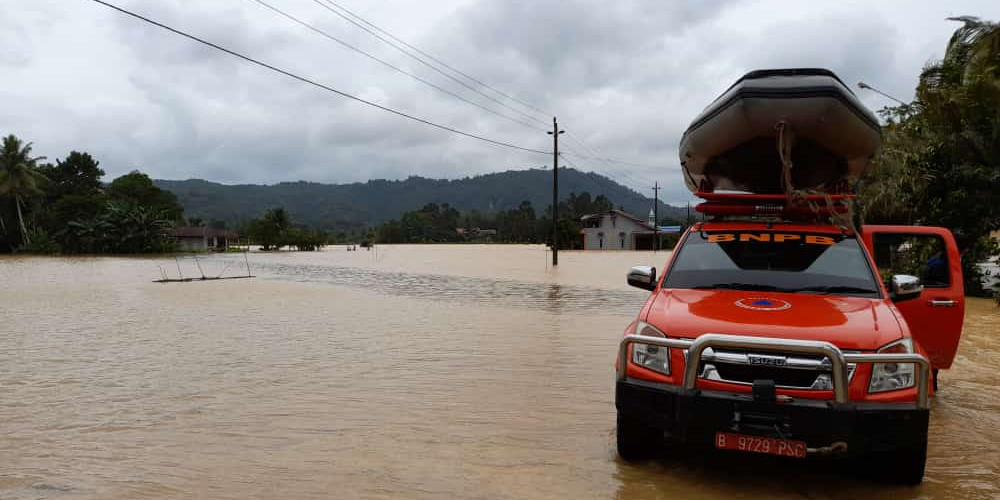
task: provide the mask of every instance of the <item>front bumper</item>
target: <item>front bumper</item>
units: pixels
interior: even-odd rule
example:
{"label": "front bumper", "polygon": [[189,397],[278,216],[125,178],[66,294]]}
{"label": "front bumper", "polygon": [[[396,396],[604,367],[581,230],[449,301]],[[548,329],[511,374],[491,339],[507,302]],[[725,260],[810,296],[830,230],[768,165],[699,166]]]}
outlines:
{"label": "front bumper", "polygon": [[662,431],[667,439],[712,448],[716,432],[722,431],[803,441],[813,453],[844,453],[855,456],[917,447],[926,440],[930,411],[913,403],[885,403],[851,402],[844,404],[820,400],[798,400],[787,402],[756,402],[752,395],[693,389],[628,378],[616,383],[616,406],[620,415]]}
{"label": "front bumper", "polygon": [[[678,441],[706,445],[713,444],[716,432],[722,431],[802,441],[814,452],[846,451],[850,456],[918,448],[926,443],[929,415],[929,361],[917,354],[846,354],[829,342],[711,334],[706,334],[692,340],[627,335],[619,345],[616,393],[616,405],[620,416],[664,432],[666,437]],[[698,389],[698,373],[704,351],[710,347],[719,347],[769,352],[785,352],[821,355],[830,361],[834,399],[827,400],[757,397],[751,394]],[[917,367],[915,401],[884,403],[849,400],[847,363],[912,363]],[[632,343],[642,343],[686,351],[683,377],[679,385],[651,382],[629,376]]]}

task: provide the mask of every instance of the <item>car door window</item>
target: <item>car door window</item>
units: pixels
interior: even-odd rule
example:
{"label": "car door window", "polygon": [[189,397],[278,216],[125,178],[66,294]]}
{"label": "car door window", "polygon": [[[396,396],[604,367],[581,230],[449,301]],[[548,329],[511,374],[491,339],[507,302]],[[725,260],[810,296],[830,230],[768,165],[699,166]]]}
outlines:
{"label": "car door window", "polygon": [[925,287],[936,288],[945,288],[951,285],[950,266],[944,241],[940,236],[929,234],[920,234],[876,233],[873,238],[874,256],[880,274],[884,280],[888,280],[892,275],[905,274],[920,277]]}

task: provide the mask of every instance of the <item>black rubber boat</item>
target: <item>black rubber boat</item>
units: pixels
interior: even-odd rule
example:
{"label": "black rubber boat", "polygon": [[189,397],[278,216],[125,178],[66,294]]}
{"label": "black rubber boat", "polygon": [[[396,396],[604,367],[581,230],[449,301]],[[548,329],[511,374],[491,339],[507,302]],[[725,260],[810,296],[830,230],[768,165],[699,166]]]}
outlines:
{"label": "black rubber boat", "polygon": [[854,180],[862,174],[881,144],[881,128],[876,118],[832,71],[827,69],[803,69],[754,70],[741,78],[694,119],[681,138],[679,153],[687,185],[694,192],[712,192],[716,190],[743,191],[755,193],[781,193],[785,191],[780,143],[787,145],[792,165],[790,171],[791,189],[830,192],[845,192]]}

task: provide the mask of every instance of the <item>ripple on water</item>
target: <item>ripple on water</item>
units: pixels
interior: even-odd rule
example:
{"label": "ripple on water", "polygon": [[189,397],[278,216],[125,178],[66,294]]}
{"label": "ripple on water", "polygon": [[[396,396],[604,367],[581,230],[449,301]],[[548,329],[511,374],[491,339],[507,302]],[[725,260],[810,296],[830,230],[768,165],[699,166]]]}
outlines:
{"label": "ripple on water", "polygon": [[[565,253],[558,271],[544,267],[538,248],[474,247],[383,248],[378,259],[360,252],[250,255],[258,280],[164,285],[149,283],[171,259],[80,258],[76,259],[0,258],[0,282],[19,292],[5,296],[0,317],[0,415],[0,498],[463,498],[488,499],[577,498],[581,499],[880,498],[904,499],[997,498],[1000,482],[995,444],[1000,438],[1000,349],[995,342],[1000,316],[990,302],[969,300],[967,327],[954,369],[941,374],[942,387],[932,413],[927,481],[918,488],[893,488],[844,475],[825,462],[788,462],[749,457],[680,455],[643,464],[621,463],[614,452],[613,356],[621,332],[647,294],[623,285],[628,264],[662,264],[665,254]],[[206,274],[242,256],[200,256]]]}
{"label": "ripple on water", "polygon": [[418,274],[332,266],[272,264],[265,263],[256,266],[270,274],[270,279],[277,279],[331,284],[359,288],[383,294],[411,298],[432,298],[495,307],[528,308],[546,310],[557,309],[567,312],[582,312],[599,308],[605,314],[633,314],[637,306],[637,294],[632,290],[617,290],[559,284],[434,274]]}

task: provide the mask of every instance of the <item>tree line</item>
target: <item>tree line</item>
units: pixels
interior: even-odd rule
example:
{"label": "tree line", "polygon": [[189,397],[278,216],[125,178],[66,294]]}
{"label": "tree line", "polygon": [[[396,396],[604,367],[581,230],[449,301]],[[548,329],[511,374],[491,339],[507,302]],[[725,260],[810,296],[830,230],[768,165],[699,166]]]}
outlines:
{"label": "tree line", "polygon": [[[552,194],[551,183],[552,173],[550,168],[513,170],[449,180],[414,177],[398,180],[373,179],[363,182],[344,184],[325,184],[313,182],[283,182],[272,185],[225,185],[203,180],[155,180],[157,185],[176,194],[186,213],[224,221],[231,227],[238,227],[248,220],[261,217],[265,208],[284,207],[297,223],[315,230],[364,236],[368,230],[392,219],[400,220],[404,212],[418,210],[428,202],[446,203],[463,213],[477,211],[490,214],[517,208],[522,200],[531,201],[539,214],[551,201]],[[603,194],[630,213],[645,214],[650,208],[650,198],[598,174],[560,167],[560,199],[565,198],[569,192]],[[660,203],[659,215],[684,219],[684,210]]]}
{"label": "tree line", "polygon": [[989,233],[1000,228],[1000,94],[1000,25],[972,17],[950,18],[962,23],[948,42],[943,58],[926,66],[920,75],[914,101],[880,111],[884,120],[882,149],[859,187],[860,216],[865,223],[934,225],[951,229],[961,250],[966,293],[984,296],[981,271],[976,264],[998,254],[997,243]]}
{"label": "tree line", "polygon": [[[377,243],[435,243],[468,241],[470,229],[496,229],[496,235],[488,236],[491,241],[507,243],[543,243],[551,246],[552,232],[552,205],[547,206],[539,215],[530,201],[523,201],[517,208],[491,213],[483,213],[475,210],[463,213],[448,204],[428,203],[418,210],[407,212],[398,220],[392,220],[377,227],[372,236]],[[578,194],[571,192],[567,198],[559,203],[557,231],[560,249],[580,249],[582,242],[580,238],[581,219],[584,215],[607,212],[614,208],[613,203],[603,195],[593,196],[588,192]],[[671,225],[681,223],[670,218],[660,222]],[[466,228],[466,234],[460,234],[456,228]]]}
{"label": "tree line", "polygon": [[[975,265],[1000,252],[989,231],[1000,229],[1000,206],[995,199],[1000,190],[1000,25],[971,17],[953,18],[962,23],[950,39],[943,58],[923,68],[913,101],[881,110],[884,121],[882,149],[858,187],[859,214],[863,222],[936,225],[952,229],[962,252],[967,292],[982,295],[981,270]],[[88,153],[73,151],[53,164],[32,154],[32,145],[10,134],[0,146],[0,252],[25,251],[53,253],[139,253],[173,251],[172,228],[184,223],[182,207],[172,192],[158,188],[147,175],[135,170],[104,184],[100,163]],[[458,242],[468,238],[454,231],[457,227],[495,229],[494,242],[551,243],[551,205],[540,212],[528,200],[513,208],[494,212],[471,210],[464,213],[447,204],[429,203],[358,236],[383,243]],[[240,228],[267,249],[289,246],[305,249],[319,248],[327,238],[291,222],[284,208],[274,208]],[[612,209],[610,199],[584,192],[560,202],[558,226],[560,249],[579,245],[580,216]]]}
{"label": "tree line", "polygon": [[251,220],[242,226],[241,233],[247,235],[251,242],[260,246],[262,250],[269,251],[287,247],[302,251],[313,251],[321,249],[328,241],[328,235],[322,232],[310,231],[303,227],[294,226],[288,213],[284,207],[277,207],[266,211],[261,218]]}
{"label": "tree line", "polygon": [[104,172],[99,166],[99,162],[88,153],[74,151],[54,163],[42,163],[47,158],[32,155],[32,143],[26,143],[12,134],[4,137],[0,149],[0,252],[26,251],[41,253],[150,253],[174,250],[173,227],[182,218],[183,210],[172,193],[159,189],[147,175],[136,170],[115,179],[107,185],[101,182]]}

